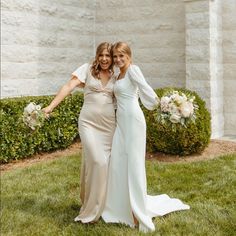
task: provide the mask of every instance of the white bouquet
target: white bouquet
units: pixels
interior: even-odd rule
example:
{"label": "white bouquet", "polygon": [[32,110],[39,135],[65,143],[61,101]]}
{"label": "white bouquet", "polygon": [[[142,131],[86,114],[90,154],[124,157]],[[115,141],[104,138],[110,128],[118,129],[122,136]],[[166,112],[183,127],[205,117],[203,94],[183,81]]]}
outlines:
{"label": "white bouquet", "polygon": [[45,114],[44,113],[41,109],[41,105],[38,105],[32,102],[31,102],[24,108],[23,117],[23,122],[29,127],[33,130],[37,129],[35,128],[37,127],[41,127],[43,122],[45,118]]}
{"label": "white bouquet", "polygon": [[197,104],[194,103],[195,97],[189,94],[186,94],[182,92],[176,91],[172,91],[170,92],[169,92],[165,95],[161,97],[160,102],[158,105],[157,110],[157,114],[156,118],[158,122],[164,124],[168,122],[172,125],[173,124],[180,124],[185,127],[187,122],[194,122],[196,118],[196,112],[195,112],[198,108]]}

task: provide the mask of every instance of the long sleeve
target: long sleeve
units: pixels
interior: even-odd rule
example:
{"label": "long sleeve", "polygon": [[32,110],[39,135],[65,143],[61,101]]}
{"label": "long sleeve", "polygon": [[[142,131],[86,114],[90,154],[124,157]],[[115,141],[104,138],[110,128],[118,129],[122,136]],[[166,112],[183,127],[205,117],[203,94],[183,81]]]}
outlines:
{"label": "long sleeve", "polygon": [[135,65],[130,65],[128,69],[128,74],[132,82],[136,83],[138,87],[139,91],[139,96],[143,105],[144,105],[147,109],[152,110],[158,105],[159,101],[159,99],[155,92],[151,87],[146,81],[139,67]]}

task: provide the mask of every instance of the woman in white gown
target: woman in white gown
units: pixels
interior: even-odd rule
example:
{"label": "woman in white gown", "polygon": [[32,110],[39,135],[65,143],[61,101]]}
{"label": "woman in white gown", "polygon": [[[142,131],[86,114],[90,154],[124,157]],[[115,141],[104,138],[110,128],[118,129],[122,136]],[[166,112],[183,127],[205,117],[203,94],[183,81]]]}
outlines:
{"label": "woman in white gown", "polygon": [[132,227],[139,226],[139,230],[143,232],[150,232],[156,230],[151,217],[164,215],[174,211],[189,209],[189,206],[184,204],[179,199],[173,199],[164,194],[157,196],[147,196],[145,164],[146,134],[146,122],[142,111],[139,105],[138,98],[140,97],[141,101],[146,108],[152,110],[158,103],[158,97],[151,87],[147,83],[139,67],[131,64],[131,51],[129,47],[126,43],[118,42],[113,47],[113,57],[115,65],[121,70],[114,87],[114,91],[117,101],[117,125],[113,139],[111,157],[109,168],[108,185],[106,203],[102,216],[105,222],[122,223],[126,224]]}

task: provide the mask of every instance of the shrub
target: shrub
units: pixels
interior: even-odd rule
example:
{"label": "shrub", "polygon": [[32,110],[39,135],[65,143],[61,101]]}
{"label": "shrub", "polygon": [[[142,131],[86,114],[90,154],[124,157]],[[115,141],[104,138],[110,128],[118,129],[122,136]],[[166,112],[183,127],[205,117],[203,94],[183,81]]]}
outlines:
{"label": "shrub", "polygon": [[148,111],[144,109],[147,125],[147,151],[152,152],[160,151],[165,153],[183,155],[188,155],[194,153],[199,153],[203,151],[205,147],[209,144],[211,132],[210,123],[210,114],[206,108],[205,103],[195,92],[190,91],[186,89],[174,88],[164,88],[156,90],[157,95],[160,98],[169,91],[175,90],[195,96],[195,101],[199,108],[196,112],[196,118],[195,122],[190,122],[186,124],[186,128],[180,124],[176,125],[175,124],[176,130],[173,130],[171,126],[167,124],[160,124],[155,120],[155,116],[153,111]]}
{"label": "shrub", "polygon": [[[44,151],[50,151],[68,147],[77,138],[79,138],[78,131],[78,115],[81,109],[83,101],[83,93],[76,93],[66,98],[54,111],[49,120],[45,121],[43,126],[33,131],[23,123],[22,118],[24,107],[31,102],[38,104],[42,104],[42,108],[48,105],[54,96],[24,97],[20,98],[2,99],[0,107],[1,113],[1,125],[0,123],[1,132],[0,136],[1,140],[1,151],[0,162],[7,162],[19,159]],[[174,133],[170,126],[157,123],[154,116],[154,112],[143,109],[146,118],[147,126],[147,151],[152,152],[158,151],[166,153],[184,155],[201,152],[208,144],[210,139],[210,115],[205,106],[205,102],[194,92],[184,89],[174,89],[176,90],[190,93],[196,97],[196,102],[199,107],[197,111],[195,123],[188,123],[186,128],[179,125]],[[160,97],[172,88],[157,89],[156,91],[159,97]]]}
{"label": "shrub", "polygon": [[49,120],[45,121],[43,127],[37,129],[33,131],[22,122],[23,108],[30,102],[34,102],[37,104],[42,104],[42,107],[47,106],[53,98],[53,96],[26,97],[18,98],[2,99],[0,107],[1,113],[1,132],[0,136],[1,140],[1,153],[0,162],[7,162],[10,160],[20,159],[43,151],[50,151],[62,148],[68,147],[78,135],[78,115],[82,106],[83,100],[83,96],[80,92],[75,94],[68,96],[53,112]]}

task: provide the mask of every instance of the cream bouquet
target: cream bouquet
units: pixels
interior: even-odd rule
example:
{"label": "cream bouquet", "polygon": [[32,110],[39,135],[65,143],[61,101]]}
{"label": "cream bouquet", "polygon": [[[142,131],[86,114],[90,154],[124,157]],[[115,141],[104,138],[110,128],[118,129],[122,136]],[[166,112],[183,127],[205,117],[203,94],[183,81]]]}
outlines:
{"label": "cream bouquet", "polygon": [[45,115],[43,111],[41,109],[41,105],[38,105],[32,102],[31,102],[24,108],[23,117],[23,121],[27,126],[33,130],[34,130],[38,127],[41,127],[45,119]]}
{"label": "cream bouquet", "polygon": [[175,124],[179,124],[185,127],[186,127],[187,123],[190,122],[194,122],[196,118],[196,111],[198,108],[197,104],[194,103],[195,98],[194,96],[177,91],[173,90],[174,91],[169,92],[160,98],[160,101],[157,108],[156,119],[159,122],[163,124],[167,123],[167,122],[171,125]]}

